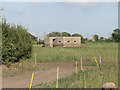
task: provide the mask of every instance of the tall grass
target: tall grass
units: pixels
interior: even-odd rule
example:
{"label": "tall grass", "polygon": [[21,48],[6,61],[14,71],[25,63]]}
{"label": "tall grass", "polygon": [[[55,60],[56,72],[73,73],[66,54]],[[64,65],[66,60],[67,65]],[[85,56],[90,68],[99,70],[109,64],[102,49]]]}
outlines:
{"label": "tall grass", "polygon": [[[105,61],[117,61],[118,59],[118,45],[115,43],[110,43],[109,47],[108,48],[107,44],[103,44],[105,43],[101,44],[98,48],[97,45],[95,48],[93,43],[91,48],[90,46],[89,48],[89,44],[88,47],[85,47],[85,43],[82,48],[43,48],[39,46],[34,46],[33,48],[33,52],[34,52],[32,56],[33,56],[32,59],[34,59],[34,56],[36,52],[37,54],[37,62],[72,62],[77,60],[78,62],[82,56],[84,60],[85,57],[86,58],[90,60],[93,60],[93,57],[99,58],[99,54],[100,55],[102,56],[102,60]],[[87,42],[86,44],[88,44]]]}
{"label": "tall grass", "polygon": [[[111,82],[115,83],[116,87],[118,87],[118,65],[115,63],[108,65],[105,64],[105,62],[102,66],[102,71],[101,69],[102,74],[102,78],[100,75],[100,71],[98,67],[98,69],[85,70],[84,73],[81,71],[78,72],[77,78],[76,80],[76,75],[74,72],[71,76],[64,78],[60,78],[59,81],[59,88],[101,88],[103,84],[107,82]],[[55,88],[56,83],[57,82],[53,81],[49,83],[43,83],[33,86],[33,88]]]}
{"label": "tall grass", "polygon": [[118,47],[118,43],[112,42],[93,42],[95,43],[91,42],[85,42],[87,43],[82,43],[82,46],[91,47],[112,47],[110,46],[114,47]]}
{"label": "tall grass", "polygon": [[36,63],[32,61],[34,60],[29,60],[31,61],[21,61],[18,63],[12,63],[10,67],[8,68],[7,66],[3,65],[2,68],[2,75],[3,77],[14,76],[26,73],[34,72],[39,70],[44,71],[48,69],[48,68],[41,66],[37,64],[34,64]]}
{"label": "tall grass", "polygon": [[[83,43],[82,46],[82,48],[41,48],[38,46],[34,46],[34,51],[33,56],[34,54],[35,53],[37,53],[37,62],[68,62],[79,61],[77,62],[80,63],[80,59],[82,56],[83,60],[83,67],[86,66],[96,66],[97,69],[85,70],[84,73],[80,71],[79,71],[77,75],[77,79],[76,80],[76,75],[74,72],[71,76],[64,78],[59,79],[59,88],[85,88],[83,87],[90,88],[101,88],[103,84],[107,82],[111,82],[115,83],[118,88],[118,44],[116,43]],[[38,88],[55,88],[56,82],[53,81],[53,82],[43,84],[39,84],[33,87]],[[94,62],[94,58],[95,56],[99,63],[100,55],[102,58],[101,69],[99,69],[96,65],[95,60]],[[33,58],[35,57],[31,57]]]}

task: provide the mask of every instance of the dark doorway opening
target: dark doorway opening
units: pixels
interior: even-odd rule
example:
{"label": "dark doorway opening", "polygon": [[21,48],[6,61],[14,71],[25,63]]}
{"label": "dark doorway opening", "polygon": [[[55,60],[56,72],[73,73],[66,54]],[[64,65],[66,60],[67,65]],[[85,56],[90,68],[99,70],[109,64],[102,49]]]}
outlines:
{"label": "dark doorway opening", "polygon": [[55,43],[56,39],[53,39],[53,47],[55,47]]}

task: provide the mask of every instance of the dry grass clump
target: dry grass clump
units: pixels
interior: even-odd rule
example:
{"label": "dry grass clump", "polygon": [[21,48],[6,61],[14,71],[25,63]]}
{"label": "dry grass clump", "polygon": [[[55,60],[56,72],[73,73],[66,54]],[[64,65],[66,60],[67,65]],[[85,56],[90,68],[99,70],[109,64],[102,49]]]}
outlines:
{"label": "dry grass clump", "polygon": [[37,64],[34,64],[36,63],[32,60],[28,60],[30,61],[21,61],[18,63],[10,64],[12,65],[8,68],[6,65],[2,65],[2,73],[3,71],[2,75],[3,77],[14,76],[20,74],[26,73],[29,72],[33,72],[39,70],[43,70],[43,71],[47,69],[47,68],[44,67]]}

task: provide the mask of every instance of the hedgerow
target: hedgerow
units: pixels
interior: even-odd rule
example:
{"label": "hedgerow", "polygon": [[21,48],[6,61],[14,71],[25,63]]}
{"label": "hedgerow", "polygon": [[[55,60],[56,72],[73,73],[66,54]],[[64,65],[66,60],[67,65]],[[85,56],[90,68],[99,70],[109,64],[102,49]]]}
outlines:
{"label": "hedgerow", "polygon": [[16,25],[11,25],[7,23],[5,22],[7,21],[3,21],[2,24],[2,63],[7,64],[11,62],[12,62],[12,63],[20,60],[21,59],[26,59],[31,57],[32,49],[32,44],[31,40],[30,33],[27,32],[27,29],[26,29],[20,25],[14,26]]}

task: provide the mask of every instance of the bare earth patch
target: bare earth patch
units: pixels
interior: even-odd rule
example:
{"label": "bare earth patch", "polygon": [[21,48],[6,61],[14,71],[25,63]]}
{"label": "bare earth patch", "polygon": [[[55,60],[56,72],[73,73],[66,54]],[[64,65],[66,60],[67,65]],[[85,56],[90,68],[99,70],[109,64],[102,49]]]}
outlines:
{"label": "bare earth patch", "polygon": [[[38,71],[34,72],[33,84],[31,85],[34,85],[42,83],[50,82],[54,80],[56,80],[56,72],[57,74],[56,69],[58,65],[59,67],[59,78],[64,77],[70,76],[74,71],[75,73],[75,63],[38,63],[38,65],[43,66],[49,68],[51,68],[45,71]],[[27,88],[25,87],[29,88],[31,78],[32,74],[33,73],[28,73],[24,74],[12,77],[3,77],[2,86],[4,88]],[[90,69],[94,69],[97,67],[95,66],[85,66],[84,68],[83,66],[83,70]],[[78,69],[80,69],[80,66],[78,66]]]}

